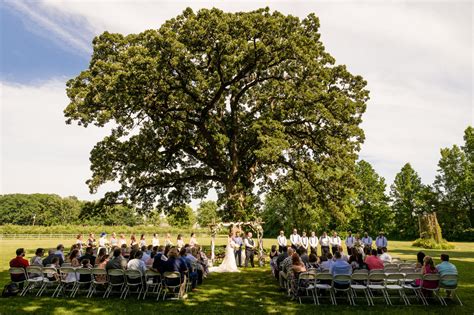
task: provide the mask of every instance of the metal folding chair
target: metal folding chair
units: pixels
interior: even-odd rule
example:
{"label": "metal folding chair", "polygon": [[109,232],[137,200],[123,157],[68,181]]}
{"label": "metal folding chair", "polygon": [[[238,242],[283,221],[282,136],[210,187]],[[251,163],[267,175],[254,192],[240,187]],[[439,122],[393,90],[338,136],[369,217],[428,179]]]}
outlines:
{"label": "metal folding chair", "polygon": [[[316,304],[315,293],[314,294],[315,282],[316,274],[312,272],[304,272],[300,274],[299,275],[297,282],[296,290],[298,299],[299,299],[299,303],[302,304],[302,297],[312,297],[314,303]],[[307,295],[303,296],[299,293],[304,291]]]}
{"label": "metal folding chair", "polygon": [[406,306],[410,302],[407,302],[407,298],[405,295],[404,289],[402,286],[405,280],[405,278],[404,274],[398,273],[388,273],[387,275],[386,273],[385,284],[385,289],[387,294],[387,298],[390,305],[393,305],[390,296],[389,292],[394,291],[398,292],[398,293],[400,297],[404,302]]}
{"label": "metal folding chair", "polygon": [[[21,267],[13,267],[9,268],[9,273],[11,277],[11,282],[17,284],[19,288],[23,289],[20,293],[20,297],[23,293],[24,292],[26,287],[27,287],[27,281],[28,277],[25,269]],[[13,280],[13,278],[20,278],[21,276],[22,280]]]}
{"label": "metal folding chair", "polygon": [[[332,290],[334,294],[334,304],[337,305],[337,298],[336,296],[337,292],[342,292],[346,293],[346,296],[348,301],[350,305],[353,305],[351,290],[351,282],[352,280],[351,275],[335,275],[334,277],[333,275],[332,286]],[[336,285],[336,281],[340,283],[344,283],[348,284],[346,288],[338,288]]]}
{"label": "metal folding chair", "polygon": [[[331,302],[331,304],[335,305],[335,302],[334,293],[332,289],[331,283],[333,279],[332,275],[329,273],[324,272],[322,273],[317,273],[315,277],[315,293],[316,301],[317,305],[320,305],[319,298],[319,293],[323,290],[328,292],[329,294],[329,298]],[[330,282],[328,283],[322,283],[324,282]]]}
{"label": "metal folding chair", "polygon": [[[128,293],[138,293],[138,295],[137,299],[140,299],[142,293],[144,289],[143,277],[142,273],[138,270],[126,270],[125,273],[126,284],[125,291],[123,295],[124,300],[127,297]],[[134,292],[132,292],[134,291],[130,289],[135,289],[138,291]]]}
{"label": "metal folding chair", "polygon": [[[458,285],[458,275],[456,274],[445,274],[440,277],[440,284],[439,282],[440,289],[444,290],[451,293],[453,298],[455,297],[461,306],[463,305],[463,304],[460,299],[456,292]],[[450,281],[454,283],[455,284],[449,285],[445,285],[446,281]],[[440,296],[444,303],[444,305],[448,305],[447,304],[444,298],[440,295]]]}
{"label": "metal folding chair", "polygon": [[105,269],[97,268],[93,268],[91,271],[91,283],[87,297],[91,297],[96,294],[98,287],[102,287],[106,289],[104,291],[104,295],[107,290],[108,286],[108,275],[106,270]]}
{"label": "metal folding chair", "polygon": [[367,302],[369,306],[373,305],[373,301],[371,300],[367,285],[368,279],[368,273],[353,273],[351,279],[351,286],[353,305],[356,305],[355,300],[356,297],[357,299],[357,291],[362,291],[364,294]]}
{"label": "metal folding chair", "polygon": [[43,267],[42,269],[43,277],[42,284],[36,296],[41,296],[48,287],[52,287],[54,288],[52,296],[53,297],[55,296],[61,285],[60,275],[59,274],[56,268],[52,267]]}
{"label": "metal folding chair", "polygon": [[110,269],[107,271],[108,275],[108,285],[105,293],[104,294],[104,298],[108,298],[112,292],[114,288],[120,288],[120,298],[122,298],[126,281],[125,280],[124,270],[120,269]]}
{"label": "metal folding chair", "polygon": [[[440,287],[439,283],[440,281],[440,275],[438,274],[424,274],[422,280],[422,290],[425,290],[429,292],[432,292],[442,305],[446,305],[445,301],[442,299],[439,293]],[[433,288],[428,288],[424,286],[425,282],[426,281],[437,281],[437,286]],[[428,301],[428,297],[425,296],[425,301],[427,302],[427,306],[429,304]]]}
{"label": "metal folding chair", "polygon": [[[406,293],[407,291],[410,292],[410,291],[414,293],[416,298],[422,301],[423,305],[427,305],[427,302],[426,302],[421,290],[422,274],[413,272],[411,273],[406,273],[405,276],[405,280],[402,286],[405,292],[406,300],[408,305],[410,305],[409,297]],[[415,281],[419,280],[420,285],[416,286],[413,285],[413,282],[417,282]]]}
{"label": "metal folding chair", "polygon": [[[60,294],[66,295],[67,291],[70,291],[70,295],[71,297],[74,292],[76,284],[77,279],[76,275],[75,268],[69,267],[62,267],[59,269],[60,281],[60,285],[54,297],[59,297]],[[73,274],[72,278],[71,276],[70,278],[69,274]]]}
{"label": "metal folding chair", "polygon": [[[181,280],[181,276],[179,272],[165,272],[163,275],[163,280],[164,292],[163,299],[164,301],[166,297],[168,292],[173,293],[171,294],[175,295],[179,300],[181,296],[181,287],[182,283]],[[176,289],[178,290],[176,293]]]}
{"label": "metal folding chair", "polygon": [[373,301],[375,297],[374,292],[380,292],[385,300],[388,306],[390,304],[389,303],[385,286],[385,274],[383,273],[375,272],[371,272],[368,278],[368,282],[367,286],[369,290],[368,291],[370,295],[370,298],[372,302],[372,305],[374,305]]}
{"label": "metal folding chair", "polygon": [[162,286],[162,282],[161,275],[160,273],[153,270],[147,270],[145,280],[145,290],[143,295],[143,299],[145,299],[147,294],[152,293],[157,294],[157,299],[158,301],[161,294]]}
{"label": "metal folding chair", "polygon": [[[89,294],[92,281],[92,269],[86,268],[77,268],[76,271],[76,281],[74,290],[71,296],[74,297],[76,296],[81,287],[86,287],[85,292],[87,292],[87,297]],[[83,277],[80,276],[82,275]]]}

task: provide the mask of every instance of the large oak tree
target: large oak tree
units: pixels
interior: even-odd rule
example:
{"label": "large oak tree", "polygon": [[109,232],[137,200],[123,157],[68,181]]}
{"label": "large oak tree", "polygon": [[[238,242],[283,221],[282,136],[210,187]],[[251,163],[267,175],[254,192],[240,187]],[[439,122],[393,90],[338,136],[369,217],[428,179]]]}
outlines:
{"label": "large oak tree", "polygon": [[94,146],[90,156],[92,177],[87,183],[92,192],[107,181],[118,181],[121,187],[118,191],[107,193],[106,199],[114,201],[126,198],[148,210],[156,204],[166,210],[206,195],[211,187],[217,188],[220,203],[225,205],[224,217],[237,219],[246,217],[258,196],[256,188],[268,188],[278,184],[290,173],[309,184],[325,198],[337,197],[344,188],[337,183],[353,173],[354,163],[364,135],[359,125],[369,96],[364,78],[350,74],[344,65],[335,65],[335,59],[326,52],[320,39],[318,18],[313,14],[304,19],[263,9],[250,12],[226,13],[216,9],[203,9],[197,12],[187,9],[182,14],[166,22],[158,29],[125,36],[106,32],[94,39],[92,57],[88,68],[66,84],[70,103],[64,111],[68,123],[76,121],[81,125],[113,126],[112,133]]}

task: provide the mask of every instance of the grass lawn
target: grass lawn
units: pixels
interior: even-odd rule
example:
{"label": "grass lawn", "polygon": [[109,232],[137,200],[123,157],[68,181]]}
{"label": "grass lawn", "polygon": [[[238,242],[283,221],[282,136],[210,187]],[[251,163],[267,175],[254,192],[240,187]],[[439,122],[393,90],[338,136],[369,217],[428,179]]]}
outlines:
{"label": "grass lawn", "polygon": [[[33,296],[4,298],[0,299],[0,314],[76,314],[93,313],[108,314],[131,313],[139,314],[162,313],[178,313],[223,314],[244,313],[248,314],[263,313],[283,313],[287,314],[302,313],[350,313],[354,314],[370,312],[376,314],[474,314],[474,243],[453,243],[457,249],[449,251],[452,263],[457,266],[460,276],[460,283],[459,294],[465,306],[461,307],[457,305],[451,305],[444,307],[437,305],[426,307],[419,305],[411,306],[397,305],[388,307],[379,300],[375,307],[363,306],[361,299],[358,306],[352,307],[342,300],[338,306],[325,305],[315,306],[308,301],[302,305],[288,299],[278,289],[277,283],[272,277],[267,266],[262,268],[246,269],[237,274],[211,274],[197,292],[190,293],[187,300],[181,301],[158,301],[152,300],[138,301],[132,296],[123,301],[115,297],[105,301],[101,298],[87,299],[78,296],[74,299],[45,297],[37,298]],[[0,283],[2,287],[9,281],[8,268],[8,261],[14,257],[14,252],[17,247],[26,247],[28,260],[33,254],[37,247],[47,248],[56,246],[59,240],[0,240]],[[389,243],[392,256],[398,257],[409,260],[414,260],[419,249],[411,247],[409,242],[393,242]],[[439,255],[441,251],[430,251],[424,251],[435,258],[435,263],[439,263]],[[268,239],[264,241],[265,247],[269,247],[275,241]],[[217,244],[223,244],[226,240],[221,238]],[[208,239],[202,239],[200,243],[207,244]],[[66,246],[72,244],[72,241],[64,242]]]}

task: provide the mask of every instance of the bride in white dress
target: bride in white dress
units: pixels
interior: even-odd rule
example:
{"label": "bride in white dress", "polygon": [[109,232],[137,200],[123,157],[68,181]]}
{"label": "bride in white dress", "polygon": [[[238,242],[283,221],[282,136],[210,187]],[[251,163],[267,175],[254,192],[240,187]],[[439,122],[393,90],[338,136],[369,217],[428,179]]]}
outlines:
{"label": "bride in white dress", "polygon": [[238,247],[238,245],[234,242],[233,237],[233,233],[230,233],[228,239],[225,256],[223,262],[218,266],[209,268],[209,272],[240,272],[237,267],[234,251],[234,249]]}

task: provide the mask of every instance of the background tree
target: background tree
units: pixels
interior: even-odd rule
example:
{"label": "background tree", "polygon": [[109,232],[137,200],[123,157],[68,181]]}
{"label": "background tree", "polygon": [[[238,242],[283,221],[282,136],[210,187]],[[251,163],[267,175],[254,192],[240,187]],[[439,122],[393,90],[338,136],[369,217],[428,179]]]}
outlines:
{"label": "background tree", "polygon": [[197,210],[197,220],[198,224],[202,227],[207,227],[209,223],[213,221],[218,222],[219,220],[217,213],[218,206],[216,202],[214,201],[202,201],[199,205],[198,209]]}
{"label": "background tree", "polygon": [[108,202],[115,202],[125,198],[145,209],[152,209],[157,201],[159,208],[168,211],[195,198],[203,198],[211,187],[216,188],[220,204],[224,204],[224,219],[241,219],[251,216],[258,201],[254,188],[268,189],[287,181],[286,175],[290,173],[317,192],[318,202],[331,211],[341,208],[353,179],[354,162],[364,137],[360,124],[368,96],[363,77],[351,75],[343,65],[335,65],[335,60],[326,52],[320,39],[318,18],[313,14],[304,19],[272,12],[268,8],[249,12],[225,13],[217,9],[203,9],[197,12],[187,9],[180,15],[166,22],[158,29],[125,36],[106,32],[94,39],[92,58],[88,69],[67,83],[67,94],[71,102],[64,111],[68,123],[75,121],[84,126],[94,124],[101,127],[110,122],[113,127],[111,134],[98,143],[91,152],[92,178],[87,182],[92,193],[107,181],[119,181],[121,188],[105,195]]}
{"label": "background tree", "polygon": [[185,206],[176,207],[168,214],[166,218],[169,224],[174,227],[184,228],[188,228],[193,226],[196,221],[196,217],[192,208],[188,205],[183,205]]}
{"label": "background tree", "polygon": [[436,177],[434,185],[439,197],[438,214],[441,227],[448,238],[457,238],[461,236],[467,228],[473,228],[474,216],[474,156],[473,152],[474,144],[473,127],[468,127],[464,134],[465,145],[461,148],[455,145],[451,148],[447,148],[441,149],[441,157],[438,164],[438,174]]}
{"label": "background tree", "polygon": [[377,174],[369,162],[362,160],[357,163],[356,170],[356,176],[359,184],[356,191],[357,193],[355,209],[355,214],[352,219],[350,225],[353,231],[366,231],[371,235],[376,235],[380,231],[391,232],[394,222],[394,215],[388,203],[390,198],[385,194],[386,187],[385,179]]}
{"label": "background tree", "polygon": [[79,218],[82,223],[93,225],[121,225],[134,226],[143,223],[143,218],[132,206],[124,204],[122,205],[111,205],[105,204],[103,200],[97,201],[88,201],[83,204]]}
{"label": "background tree", "polygon": [[396,176],[394,182],[391,186],[391,190],[390,194],[392,201],[392,208],[394,215],[394,233],[398,232],[400,238],[411,239],[417,238],[419,235],[418,214],[419,214],[427,210],[426,203],[426,188],[421,182],[420,178],[416,172],[409,163],[408,163],[403,166],[401,170]]}

